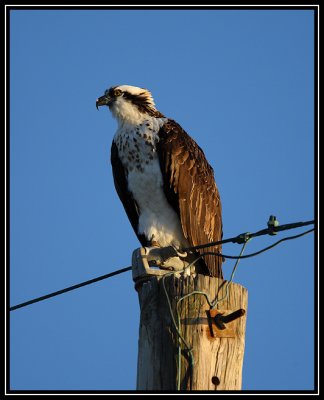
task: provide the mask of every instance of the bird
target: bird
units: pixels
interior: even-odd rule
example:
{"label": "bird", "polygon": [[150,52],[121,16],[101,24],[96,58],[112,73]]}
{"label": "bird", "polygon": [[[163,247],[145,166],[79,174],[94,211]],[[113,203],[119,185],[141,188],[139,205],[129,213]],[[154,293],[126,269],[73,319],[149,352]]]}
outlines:
{"label": "bird", "polygon": [[[180,251],[194,246],[221,241],[223,235],[222,208],[219,192],[214,177],[214,170],[208,162],[203,151],[193,138],[174,120],[165,116],[157,109],[151,92],[144,88],[128,85],[117,85],[105,90],[103,95],[96,99],[96,107],[108,106],[118,125],[111,146],[111,164],[115,188],[139,242],[145,247],[154,246],[162,248],[170,246]],[[222,257],[210,255],[201,256],[204,251],[221,253],[221,243],[206,249],[199,249],[192,252],[200,258],[196,265],[196,271],[202,274],[222,278]]]}

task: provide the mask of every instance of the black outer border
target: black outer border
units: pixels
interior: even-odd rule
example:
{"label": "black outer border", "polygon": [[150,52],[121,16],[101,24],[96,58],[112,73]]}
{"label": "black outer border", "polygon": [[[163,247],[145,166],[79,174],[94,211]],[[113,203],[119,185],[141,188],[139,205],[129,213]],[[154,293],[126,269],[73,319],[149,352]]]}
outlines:
{"label": "black outer border", "polygon": [[[34,390],[10,390],[10,316],[9,308],[10,302],[10,188],[10,10],[17,10],[123,10],[228,10],[314,10],[314,134],[315,138],[314,145],[314,168],[315,174],[314,178],[315,198],[315,233],[314,250],[315,254],[314,295],[314,363],[314,390],[289,391],[265,390],[253,391],[249,390],[235,391],[219,391],[215,392],[205,391],[195,391],[194,394],[243,394],[271,394],[276,395],[283,394],[319,394],[318,369],[319,353],[318,343],[319,323],[318,319],[319,305],[318,281],[319,277],[318,270],[319,263],[318,254],[318,211],[319,189],[317,185],[319,177],[319,161],[318,157],[319,139],[318,109],[319,105],[319,82],[318,78],[319,68],[319,43],[318,39],[319,5],[304,6],[305,2],[300,2],[304,5],[281,6],[277,5],[257,6],[211,6],[166,6],[162,5],[154,6],[110,6],[104,5],[96,6],[66,6],[62,5],[50,6],[25,6],[5,5],[5,15],[6,25],[4,38],[6,47],[5,60],[6,74],[5,79],[6,89],[5,93],[6,111],[6,119],[4,141],[4,147],[6,154],[5,174],[6,180],[6,208],[5,212],[6,224],[6,275],[4,292],[6,293],[5,300],[4,325],[6,329],[6,336],[5,347],[6,351],[5,364],[6,376],[5,383],[6,387],[5,394],[93,394],[116,394],[125,395],[158,394],[162,395],[166,394],[191,395],[187,392],[155,391],[106,391],[100,390],[96,391],[80,390]],[[5,138],[7,139],[5,147]]]}

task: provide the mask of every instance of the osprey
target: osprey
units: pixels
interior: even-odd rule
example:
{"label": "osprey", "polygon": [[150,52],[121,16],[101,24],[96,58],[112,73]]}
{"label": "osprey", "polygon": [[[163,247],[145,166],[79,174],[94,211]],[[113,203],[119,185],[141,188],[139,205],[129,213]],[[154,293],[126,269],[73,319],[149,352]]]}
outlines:
{"label": "osprey", "polygon": [[[163,247],[172,246],[180,251],[185,248],[218,241],[222,239],[222,224],[220,196],[215,182],[213,170],[207,161],[202,150],[177,122],[166,117],[156,109],[152,94],[147,89],[126,85],[112,87],[96,100],[96,107],[107,105],[119,124],[111,145],[111,162],[115,187],[133,228],[142,246],[154,246]],[[196,265],[196,270],[206,275],[222,277],[221,265],[222,257],[209,255],[202,258]],[[205,251],[221,252],[221,245],[206,249],[198,250],[196,255]]]}

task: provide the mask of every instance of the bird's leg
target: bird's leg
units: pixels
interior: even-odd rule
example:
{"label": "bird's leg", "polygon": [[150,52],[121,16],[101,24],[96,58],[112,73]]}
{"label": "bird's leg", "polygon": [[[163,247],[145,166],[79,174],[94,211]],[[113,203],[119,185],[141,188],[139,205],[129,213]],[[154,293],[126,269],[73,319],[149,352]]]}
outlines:
{"label": "bird's leg", "polygon": [[[184,259],[188,256],[186,252],[182,252],[174,246],[162,247],[159,242],[155,240],[154,235],[152,235],[149,246],[145,248],[149,265],[154,266],[158,266],[161,270],[179,271],[179,272],[185,269],[188,264],[187,260]],[[190,275],[190,270],[185,270],[186,274]]]}
{"label": "bird's leg", "polygon": [[149,247],[161,247],[159,243],[154,239],[154,234],[152,234],[151,240],[149,242]]}
{"label": "bird's leg", "polygon": [[148,261],[152,264],[162,267],[163,264],[171,258],[178,257],[178,255],[176,251],[172,246],[166,247],[151,246],[149,247],[145,247]]}

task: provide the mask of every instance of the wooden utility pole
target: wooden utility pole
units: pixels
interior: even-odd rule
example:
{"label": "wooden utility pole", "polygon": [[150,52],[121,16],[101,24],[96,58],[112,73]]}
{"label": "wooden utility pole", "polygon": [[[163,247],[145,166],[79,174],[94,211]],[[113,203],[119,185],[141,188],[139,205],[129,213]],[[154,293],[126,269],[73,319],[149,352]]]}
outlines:
{"label": "wooden utility pole", "polygon": [[[149,267],[147,260],[143,257],[144,249],[137,249],[133,255],[133,277],[138,294],[141,313],[140,319],[138,357],[137,390],[185,391],[196,390],[242,390],[242,371],[244,351],[247,302],[247,290],[240,285],[217,278],[199,274],[187,276]],[[212,302],[216,299],[220,300],[212,310],[208,302]]]}

